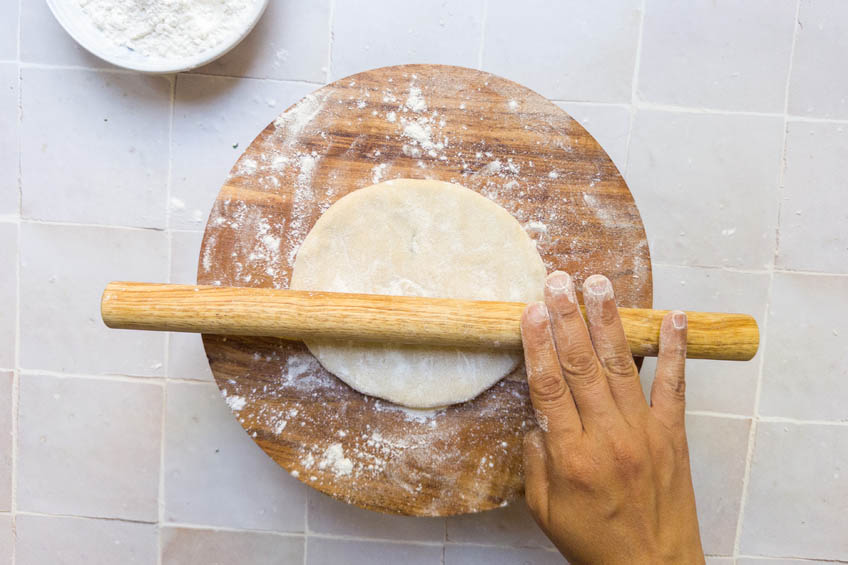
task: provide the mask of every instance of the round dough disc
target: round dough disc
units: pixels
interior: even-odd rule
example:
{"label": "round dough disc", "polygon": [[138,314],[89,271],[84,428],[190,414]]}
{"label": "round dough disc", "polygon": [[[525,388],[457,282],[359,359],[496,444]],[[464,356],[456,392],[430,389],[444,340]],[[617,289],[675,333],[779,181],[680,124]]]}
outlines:
{"label": "round dough disc", "polygon": [[[439,181],[398,179],[357,190],[336,201],[317,221],[297,253],[291,283],[292,289],[377,294],[527,302],[542,300],[545,268],[533,241],[509,213],[489,199],[458,185]],[[413,408],[431,408],[462,402],[473,398],[513,370],[521,358],[518,352],[311,340],[305,344],[324,367],[358,391]]]}

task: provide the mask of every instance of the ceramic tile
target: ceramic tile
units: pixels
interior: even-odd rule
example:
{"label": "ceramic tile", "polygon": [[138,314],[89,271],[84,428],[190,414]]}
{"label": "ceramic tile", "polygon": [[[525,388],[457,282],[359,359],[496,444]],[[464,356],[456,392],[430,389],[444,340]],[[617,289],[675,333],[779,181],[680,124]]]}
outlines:
{"label": "ceramic tile", "polygon": [[632,97],[632,83],[641,16],[639,0],[605,0],[577,6],[573,3],[551,3],[540,0],[524,1],[518,10],[516,4],[507,0],[496,0],[489,2],[483,47],[483,69],[519,82],[552,99],[599,102],[630,102]]}
{"label": "ceramic tile", "polygon": [[155,524],[132,523],[120,521],[77,518],[18,515],[16,519],[16,565],[41,565],[45,564],[68,565],[155,565],[157,561],[157,533]]}
{"label": "ceramic tile", "polygon": [[[19,65],[12,63],[0,63],[0,216],[8,215],[13,216],[18,214],[19,189],[18,184],[18,164],[19,132],[18,121],[19,117],[18,100],[19,95],[18,84]],[[2,41],[2,32],[0,32],[0,41]]]}
{"label": "ceramic tile", "polygon": [[200,249],[203,236],[202,231],[173,231],[171,235],[171,245],[170,282],[180,284],[196,284]]}
{"label": "ceramic tile", "polygon": [[191,75],[180,75],[177,80],[176,102],[174,115],[170,215],[170,228],[198,231],[203,229],[212,205],[232,166],[254,138],[285,109],[315,88],[308,84],[278,82]]}
{"label": "ceramic tile", "polygon": [[[202,343],[202,339],[199,334],[174,332],[169,334],[169,354],[167,372],[169,377],[174,378],[205,380],[212,381],[213,378]],[[177,231],[172,233],[171,250],[171,282],[183,284],[195,284],[200,245],[202,238],[202,232],[185,232]]]}
{"label": "ceramic tile", "polygon": [[447,540],[451,542],[517,546],[526,547],[553,547],[552,543],[541,530],[534,520],[524,500],[520,499],[506,507],[476,514],[468,514],[447,518]]}
{"label": "ceramic tile", "polygon": [[[679,309],[712,312],[736,312],[752,315],[761,328],[765,317],[769,278],[768,273],[749,273],[693,267],[682,267],[656,264],[652,267],[654,287],[654,309]],[[753,360],[745,362],[691,359],[686,362],[686,400],[688,409],[731,413],[749,416],[753,414],[755,390],[760,366],[760,353]],[[648,399],[656,367],[656,358],[645,358],[641,372],[642,385]]]}
{"label": "ceramic tile", "polygon": [[196,71],[202,73],[246,77],[281,79],[292,79],[319,82],[325,81],[329,47],[329,0],[302,2],[287,0],[277,0],[269,2],[263,17],[248,37],[229,53]]}
{"label": "ceramic tile", "polygon": [[134,74],[71,70],[24,68],[22,72],[21,175],[23,217],[43,220],[163,228],[165,224],[165,212],[171,87],[168,78]]}
{"label": "ceramic tile", "polygon": [[20,511],[148,521],[157,520],[161,433],[162,387],[155,384],[115,381],[102,379],[64,378],[28,374],[21,376],[18,431],[17,506]]}
{"label": "ceramic tile", "polygon": [[22,61],[30,63],[77,66],[89,68],[116,68],[110,64],[91,54],[78,44],[61,26],[51,12],[46,2],[21,0],[21,21],[20,56]]}
{"label": "ceramic tile", "polygon": [[637,94],[643,100],[655,103],[738,111],[783,112],[797,0],[752,0],[716,3],[709,0],[699,0],[683,3],[672,0],[647,0],[644,24]]}
{"label": "ceramic tile", "polygon": [[844,421],[848,420],[848,407],[845,402],[848,392],[848,350],[845,346],[848,333],[848,278],[835,276],[803,275],[775,273],[765,342],[763,379],[759,409],[761,415],[803,419]]}
{"label": "ceramic tile", "polygon": [[775,244],[777,213],[777,190],[783,133],[782,118],[640,110],[635,114],[626,177],[641,214],[648,236],[653,262],[705,266],[729,266],[750,269],[762,269],[772,264]]}
{"label": "ceramic tile", "polygon": [[605,150],[619,170],[624,172],[626,163],[628,134],[630,129],[630,108],[625,106],[617,106],[601,104],[592,104],[565,102],[559,102],[558,105],[565,110],[591,134]]}
{"label": "ceramic tile", "polygon": [[0,60],[16,60],[18,49],[18,28],[20,0],[0,0],[0,10],[5,15],[0,22]]}
{"label": "ceramic tile", "polygon": [[848,124],[789,122],[787,131],[783,197],[780,216],[780,233],[776,266],[791,270],[804,270],[848,274],[848,210],[844,205],[846,193],[845,186],[844,164],[848,159]]}
{"label": "ceramic tile", "polygon": [[189,384],[172,382],[168,384],[165,442],[165,518],[169,521],[258,530],[271,530],[281,532],[303,532],[306,487],[290,476],[261,450],[240,426],[214,384]]}
{"label": "ceramic tile", "polygon": [[440,565],[442,556],[442,545],[414,545],[410,544],[318,538],[310,537],[307,541],[307,554],[306,565],[324,565],[334,563],[343,563],[347,565],[371,565],[375,563],[402,563],[406,565]]}
{"label": "ceramic tile", "polygon": [[706,557],[706,565],[734,565],[734,560],[730,557]]}
{"label": "ceramic tile", "polygon": [[482,28],[483,0],[425,1],[401,4],[387,0],[360,2],[353,0],[337,0],[334,9],[331,75],[333,80],[359,72],[379,67],[411,63],[447,64],[468,67],[477,67]]}
{"label": "ceramic tile", "polygon": [[206,565],[236,563],[247,565],[282,565],[299,564],[303,562],[304,540],[301,536],[285,536],[255,532],[218,531],[209,529],[193,529],[174,527],[165,527],[161,529],[162,565]]}
{"label": "ceramic tile", "polygon": [[321,534],[327,534],[369,538],[426,542],[443,542],[445,531],[445,521],[441,518],[422,518],[398,516],[369,511],[336,500],[315,490],[308,489],[308,519],[309,531]]}
{"label": "ceramic tile", "polygon": [[10,514],[0,515],[0,565],[13,565],[14,537],[12,521]]}
{"label": "ceramic tile", "polygon": [[514,565],[519,563],[523,565],[562,565],[566,563],[565,559],[556,551],[536,548],[513,548],[455,545],[446,545],[444,565],[463,565],[473,563],[477,563],[489,565]]}
{"label": "ceramic tile", "polygon": [[735,539],[738,513],[740,507],[751,421],[747,419],[735,419],[709,416],[689,415],[686,419],[686,423],[691,465],[703,550],[710,554],[729,554],[733,552]]}
{"label": "ceramic tile", "polygon": [[0,371],[0,511],[5,512],[11,510],[12,492],[12,476],[13,410],[13,373],[9,371]]}
{"label": "ceramic tile", "polygon": [[790,80],[788,110],[790,114],[829,118],[848,119],[848,77],[843,73],[833,71],[844,66],[845,54],[848,49],[848,4],[840,0],[801,0],[796,42]]}
{"label": "ceramic tile", "polygon": [[740,552],[749,555],[801,556],[823,560],[848,560],[848,539],[845,535],[844,512],[848,504],[848,494],[842,474],[848,466],[848,426],[801,425],[779,422],[760,422],[758,426],[741,537]]}
{"label": "ceramic tile", "polygon": [[15,308],[18,296],[17,290],[18,234],[18,225],[14,223],[6,223],[0,222],[0,273],[4,273],[0,278],[0,299],[6,306],[0,316],[0,368],[12,369],[15,365],[15,339],[17,322]]}
{"label": "ceramic tile", "polygon": [[21,223],[21,308],[20,363],[23,368],[92,374],[123,374],[141,376],[159,376],[163,374],[162,366],[165,343],[164,335],[158,332],[136,332],[113,330],[106,327],[100,319],[100,298],[105,285],[112,280],[147,281],[165,281],[168,273],[166,236],[163,232],[154,231],[25,223]]}

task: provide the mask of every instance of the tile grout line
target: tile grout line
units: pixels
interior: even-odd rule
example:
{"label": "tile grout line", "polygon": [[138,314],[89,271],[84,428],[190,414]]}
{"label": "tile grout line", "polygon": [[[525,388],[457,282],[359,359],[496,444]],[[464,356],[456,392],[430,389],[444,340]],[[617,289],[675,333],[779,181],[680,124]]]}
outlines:
{"label": "tile grout line", "polygon": [[22,238],[22,230],[21,221],[23,200],[22,177],[22,143],[23,93],[21,58],[21,48],[23,0],[18,0],[17,39],[17,88],[17,163],[18,215],[16,228],[16,253],[15,276],[16,293],[15,308],[15,334],[13,358],[11,412],[11,432],[12,436],[11,449],[11,484],[10,517],[12,534],[11,565],[16,564],[17,536],[18,453],[20,399],[21,312]]}
{"label": "tile grout line", "polygon": [[848,563],[848,561],[840,559],[827,559],[807,557],[787,556],[773,556],[749,554],[743,554],[738,556],[738,558],[752,559],[760,561],[770,561],[775,560],[784,562],[788,559],[804,562],[809,562],[814,564],[823,563],[836,563],[834,564]]}
{"label": "tile grout line", "polygon": [[480,41],[477,56],[477,69],[482,71],[483,63],[483,57],[485,41],[485,35],[488,18],[489,4],[488,0],[484,0],[483,3],[481,15],[481,24]]}
{"label": "tile grout line", "polygon": [[559,104],[569,104],[584,105],[599,106],[607,108],[619,108],[630,109],[632,106],[632,102],[618,102],[596,101],[580,99],[559,99],[549,98],[549,101]]}
{"label": "tile grout line", "polygon": [[262,77],[246,75],[242,76],[221,74],[216,74],[190,71],[182,73],[189,77],[194,76],[210,78],[218,78],[241,81],[243,80],[268,82],[275,83],[286,83],[299,85],[320,86],[324,86],[321,82],[302,79],[286,78]]}
{"label": "tile grout line", "polygon": [[62,513],[51,513],[32,511],[19,511],[18,514],[24,516],[51,518],[68,518],[84,520],[95,520],[117,522],[132,524],[138,524],[156,526],[158,522],[125,518],[102,516],[81,515]]}
{"label": "tile grout line", "polygon": [[144,231],[165,232],[167,227],[149,227],[91,223],[48,220],[33,218],[27,218],[21,217],[20,222],[25,223],[44,225],[91,228],[99,228],[136,231]]}
{"label": "tile grout line", "polygon": [[759,414],[765,365],[767,340],[767,331],[774,284],[775,272],[779,250],[780,228],[783,187],[786,165],[786,152],[788,137],[788,111],[789,93],[792,69],[799,28],[800,0],[796,0],[796,8],[793,23],[793,35],[789,58],[784,95],[783,119],[784,123],[780,165],[777,187],[777,194],[778,206],[773,253],[766,299],[766,309],[762,324],[761,341],[760,347],[762,352],[759,365],[754,398],[753,417],[749,434],[738,516],[733,548],[734,563],[740,554],[745,512],[749,491],[757,433],[760,420]]}
{"label": "tile grout line", "polygon": [[[329,0],[328,15],[327,57],[325,75],[325,83],[329,83],[332,75],[333,48],[334,38],[335,0]],[[308,551],[309,529],[308,516],[309,512],[308,497],[308,490],[304,495],[304,515],[303,538],[303,556],[302,561],[303,565],[307,565],[308,559]]]}
{"label": "tile grout line", "polygon": [[333,34],[335,11],[335,0],[329,0],[328,17],[328,43],[327,58],[325,76],[325,83],[329,83],[332,75],[332,52],[334,35]]}
{"label": "tile grout line", "polygon": [[[160,446],[159,479],[157,498],[157,564],[162,565],[163,548],[162,543],[162,526],[165,516],[165,455],[167,400],[168,388],[167,384],[170,371],[170,348],[171,336],[170,332],[166,332],[164,341],[163,364],[163,380],[160,422]],[[172,281],[173,259],[173,234],[170,229],[171,221],[171,200],[173,165],[173,133],[175,110],[175,102],[178,74],[174,74],[170,76],[171,83],[169,109],[168,144],[168,168],[166,178],[165,208],[166,242],[166,250],[168,281]]]}
{"label": "tile grout line", "polygon": [[[147,384],[159,386],[163,386],[165,381],[165,377],[153,376],[145,376],[106,374],[67,373],[48,369],[29,369],[19,368],[19,372],[23,375],[45,376],[62,379],[77,379],[100,380],[141,384]],[[209,380],[186,379],[181,378],[177,379],[168,379],[172,382],[179,382],[191,384],[209,384]]]}
{"label": "tile grout line", "polygon": [[[78,65],[69,65],[27,62],[20,61],[19,63],[22,68],[38,69],[43,70],[56,70],[79,71],[98,73],[121,74],[139,76],[138,71],[128,69],[108,67],[89,67]],[[316,86],[323,86],[322,82],[293,78],[283,78],[265,77],[245,75],[241,76],[236,75],[218,74],[191,71],[184,74],[191,76],[240,80],[265,81],[279,83],[286,83]]]}
{"label": "tile grout line", "polygon": [[773,270],[777,268],[777,260],[779,255],[780,229],[782,212],[787,154],[789,120],[788,109],[792,70],[794,62],[797,40],[800,27],[800,0],[796,0],[796,9],[793,24],[793,37],[790,52],[784,96],[784,108],[783,112],[784,122],[783,139],[781,159],[781,166],[778,185],[778,204],[776,228],[775,247],[773,262]]}
{"label": "tile grout line", "polygon": [[629,120],[626,144],[623,177],[626,176],[629,169],[632,140],[638,96],[638,79],[641,61],[641,55],[644,32],[644,23],[647,6],[647,0],[642,0],[640,8],[640,17],[633,72],[631,83],[631,97],[629,105]]}
{"label": "tile grout line", "polygon": [[446,549],[448,541],[448,523],[447,518],[444,518],[444,530],[443,541],[442,546],[441,565],[445,565],[446,553]]}

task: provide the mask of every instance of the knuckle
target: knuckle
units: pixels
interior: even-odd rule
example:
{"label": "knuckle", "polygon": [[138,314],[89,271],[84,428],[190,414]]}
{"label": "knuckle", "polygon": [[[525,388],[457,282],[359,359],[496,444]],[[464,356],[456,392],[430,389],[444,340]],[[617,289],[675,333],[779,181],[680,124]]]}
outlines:
{"label": "knuckle", "polygon": [[616,470],[622,476],[626,478],[635,478],[643,474],[646,468],[646,460],[642,453],[628,442],[618,441],[613,443],[612,450],[612,454]]}
{"label": "knuckle", "polygon": [[564,370],[573,377],[582,383],[587,385],[592,384],[598,380],[600,376],[595,355],[587,351],[570,351],[565,354],[561,360]]}
{"label": "knuckle", "polygon": [[629,350],[626,351],[618,349],[608,357],[604,359],[604,367],[611,376],[619,378],[631,378],[636,376],[635,365]]}
{"label": "knuckle", "polygon": [[530,384],[531,391],[535,398],[543,402],[549,402],[557,400],[563,397],[567,390],[564,380],[559,374],[552,371],[543,371],[535,374],[530,378]]}
{"label": "knuckle", "polygon": [[598,472],[596,466],[581,460],[576,460],[565,466],[565,477],[569,484],[575,489],[584,492],[594,492],[598,486]]}
{"label": "knuckle", "polygon": [[663,384],[665,391],[672,399],[681,401],[685,399],[686,385],[685,378],[681,375],[677,377],[666,379]]}

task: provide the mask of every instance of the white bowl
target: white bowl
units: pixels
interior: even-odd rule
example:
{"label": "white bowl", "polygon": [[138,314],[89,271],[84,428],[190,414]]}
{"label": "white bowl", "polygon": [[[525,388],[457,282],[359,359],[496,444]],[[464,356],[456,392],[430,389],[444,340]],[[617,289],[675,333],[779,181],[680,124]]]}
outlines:
{"label": "white bowl", "polygon": [[151,57],[112,42],[99,30],[94,25],[83,12],[77,0],[47,0],[48,5],[56,18],[62,26],[80,45],[93,54],[117,66],[148,73],[171,73],[189,70],[206,64],[220,57],[232,49],[246,37],[256,24],[267,6],[269,0],[257,0],[252,8],[252,12],[246,20],[244,28],[215,47],[191,56],[169,58]]}

